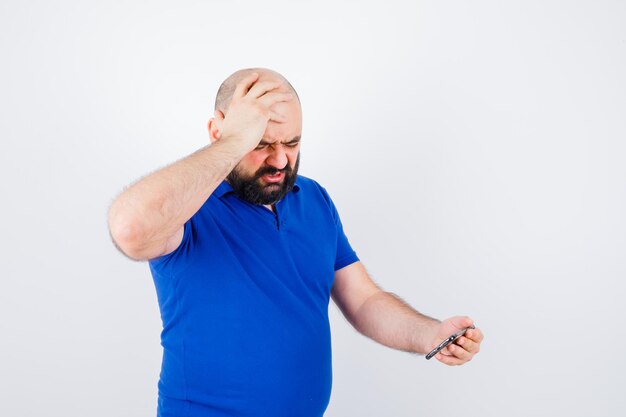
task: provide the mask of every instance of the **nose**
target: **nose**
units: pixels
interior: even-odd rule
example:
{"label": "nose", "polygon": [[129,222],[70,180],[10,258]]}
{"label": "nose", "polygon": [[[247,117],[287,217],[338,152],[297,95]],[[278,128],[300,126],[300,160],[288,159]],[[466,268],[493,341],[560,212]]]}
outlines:
{"label": "nose", "polygon": [[276,168],[276,169],[280,170],[286,167],[288,160],[286,153],[282,146],[272,147],[271,153],[268,156],[266,160],[266,164]]}

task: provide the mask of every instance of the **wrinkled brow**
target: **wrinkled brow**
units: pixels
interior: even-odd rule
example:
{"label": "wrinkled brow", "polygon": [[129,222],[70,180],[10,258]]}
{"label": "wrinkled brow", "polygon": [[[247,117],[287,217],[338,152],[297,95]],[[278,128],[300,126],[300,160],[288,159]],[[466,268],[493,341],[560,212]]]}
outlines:
{"label": "wrinkled brow", "polygon": [[[293,144],[299,141],[300,141],[301,137],[299,134],[298,136],[296,136],[290,140],[285,142],[280,142],[279,140],[279,143],[288,144]],[[259,143],[259,145],[270,145],[277,142],[270,142],[263,140],[262,139]]]}

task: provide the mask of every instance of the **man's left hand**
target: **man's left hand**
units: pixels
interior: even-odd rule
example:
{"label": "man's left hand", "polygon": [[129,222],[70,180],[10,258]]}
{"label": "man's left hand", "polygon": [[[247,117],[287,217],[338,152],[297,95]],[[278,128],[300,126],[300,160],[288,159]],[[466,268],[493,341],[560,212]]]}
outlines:
{"label": "man's left hand", "polygon": [[[479,352],[481,343],[484,337],[482,331],[478,328],[468,329],[465,334],[436,354],[435,358],[444,364],[452,366],[461,365],[471,360],[475,354]],[[437,346],[444,340],[460,330],[474,325],[473,320],[465,316],[457,316],[448,319],[442,322],[437,330],[436,336],[432,343],[431,350]]]}

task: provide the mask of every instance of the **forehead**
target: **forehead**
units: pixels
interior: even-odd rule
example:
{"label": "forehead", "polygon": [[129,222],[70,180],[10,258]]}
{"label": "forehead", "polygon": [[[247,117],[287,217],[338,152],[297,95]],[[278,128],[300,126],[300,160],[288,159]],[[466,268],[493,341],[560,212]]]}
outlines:
{"label": "forehead", "polygon": [[271,108],[271,110],[285,117],[287,121],[283,122],[269,121],[263,138],[270,141],[288,141],[301,134],[302,128],[302,117],[300,105],[298,103],[297,99],[294,99],[289,102],[281,102],[274,104]]}
{"label": "forehead", "polygon": [[280,113],[287,116],[288,121],[281,123],[272,121],[268,122],[266,129],[263,136],[263,140],[271,143],[279,141],[280,142],[287,142],[292,140],[293,138],[301,136],[302,127],[300,118],[298,112],[297,116],[282,112]]}
{"label": "forehead", "polygon": [[272,105],[271,110],[283,116],[288,120],[281,122],[269,121],[265,132],[263,138],[266,142],[273,142],[278,141],[285,142],[291,140],[295,137],[301,135],[302,125],[302,115],[301,106],[296,94],[291,88],[288,82],[281,76],[266,70],[256,70],[243,72],[237,75],[242,79],[252,72],[259,72],[259,79],[255,82],[274,81],[281,81],[283,85],[272,91],[277,92],[287,92],[294,93],[294,98],[287,102],[279,102]]}

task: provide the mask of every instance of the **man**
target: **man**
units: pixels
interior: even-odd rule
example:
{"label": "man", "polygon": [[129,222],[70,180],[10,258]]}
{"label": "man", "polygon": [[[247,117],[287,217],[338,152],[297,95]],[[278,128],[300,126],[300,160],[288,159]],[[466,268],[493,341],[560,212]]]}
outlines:
{"label": "man", "polygon": [[[108,216],[111,235],[118,248],[133,260],[148,260],[155,283],[163,323],[162,342],[164,350],[159,386],[158,416],[216,416],[322,416],[329,402],[332,376],[328,303],[331,296],[351,324],[361,333],[392,348],[424,355],[453,333],[474,324],[469,317],[454,317],[441,322],[416,312],[396,296],[381,290],[370,278],[345,236],[336,208],[325,189],[311,179],[298,175],[302,123],[300,102],[294,89],[278,72],[259,68],[239,70],[222,83],[217,95],[214,117],[207,123],[212,144],[134,183],[113,202]],[[479,350],[483,333],[476,327],[435,356],[446,365],[460,365],[470,360]]]}

